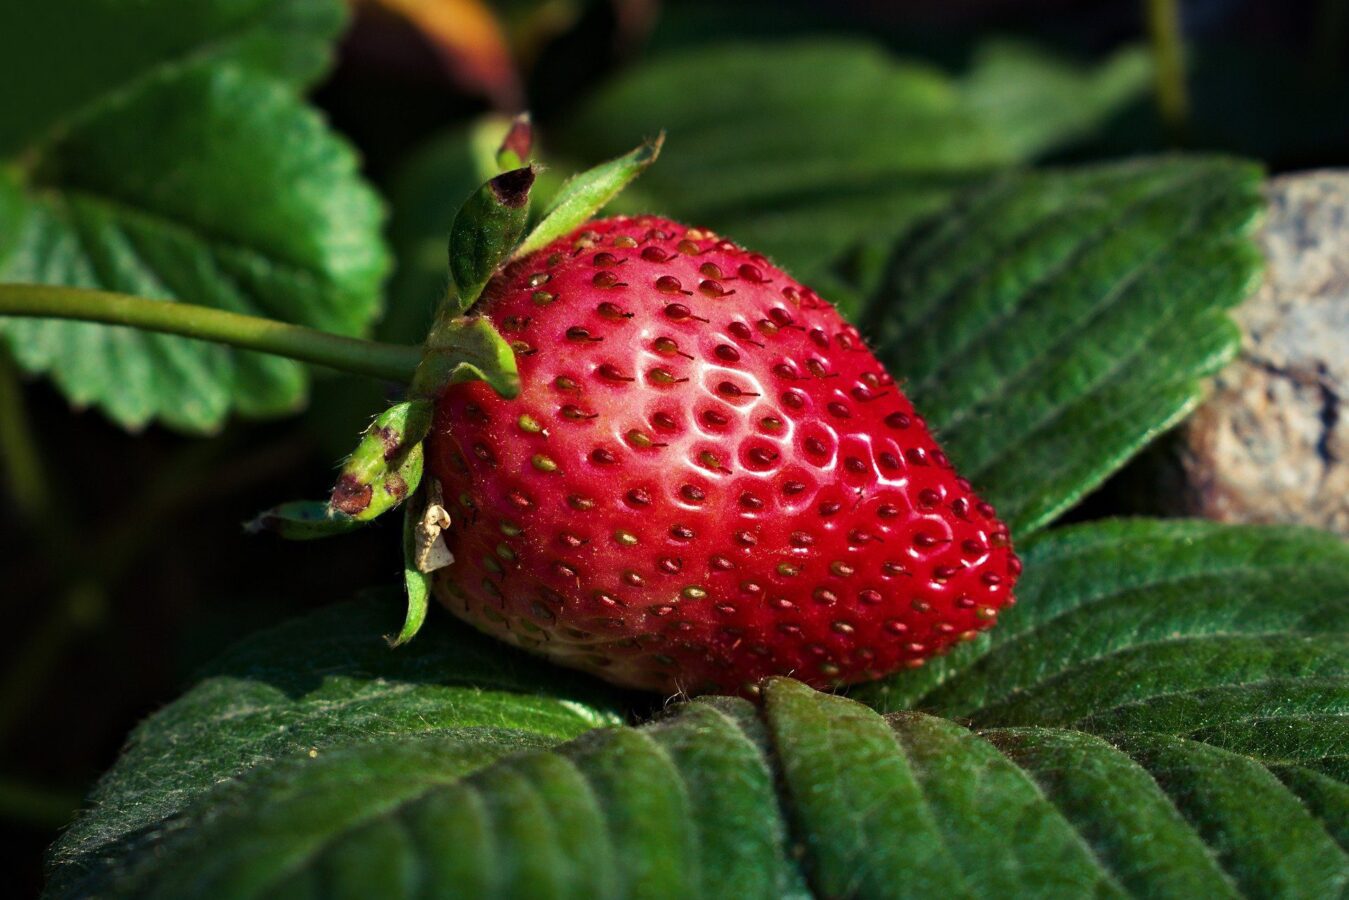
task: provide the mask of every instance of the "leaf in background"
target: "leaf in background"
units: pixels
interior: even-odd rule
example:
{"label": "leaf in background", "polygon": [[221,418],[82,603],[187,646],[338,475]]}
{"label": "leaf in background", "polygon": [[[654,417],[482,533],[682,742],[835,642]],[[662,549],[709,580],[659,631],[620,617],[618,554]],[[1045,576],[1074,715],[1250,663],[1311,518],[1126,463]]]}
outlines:
{"label": "leaf in background", "polygon": [[63,135],[114,99],[167,72],[188,65],[234,63],[300,87],[313,82],[329,65],[333,42],[346,20],[346,6],[338,0],[194,0],[186,10],[182,0],[44,0],[0,4],[0,159]]}
{"label": "leaf in background", "polygon": [[[853,700],[822,694],[784,678],[767,683],[761,709],[728,697],[685,702],[641,728],[609,728],[618,698],[583,677],[528,660],[439,619],[409,649],[386,653],[377,638],[395,610],[366,603],[329,610],[244,644],[182,700],[149,720],[55,853],[55,898],[114,890],[130,895],[400,897],[452,892],[475,897],[1135,896],[1338,896],[1349,883],[1349,858],[1340,844],[1349,816],[1349,774],[1344,765],[1349,678],[1345,645],[1349,606],[1349,547],[1330,536],[1296,530],[1139,521],[1075,527],[1041,537],[1027,546],[1021,605],[997,631],[883,693],[855,692],[894,706],[911,700],[958,721],[908,711],[885,717]],[[1273,652],[1253,655],[1243,650],[1261,641]]]}
{"label": "leaf in background", "polygon": [[1200,379],[1213,373],[1236,352],[1240,334],[1224,312],[1249,294],[1262,262],[1249,236],[1261,209],[1259,169],[1227,160],[1170,158],[1061,171],[1008,175],[963,196],[900,245],[863,317],[879,355],[929,423],[961,473],[995,506],[1016,535],[1027,535],[1064,511],[1200,402]]}
{"label": "leaf in background", "polygon": [[[0,233],[14,236],[0,265],[0,280],[88,286],[275,317],[345,334],[361,334],[377,311],[379,287],[388,264],[380,235],[380,202],[359,177],[356,156],[288,87],[234,68],[200,68],[156,79],[111,100],[36,158],[23,183],[23,201],[0,203]],[[155,418],[185,431],[206,432],[217,429],[232,407],[247,415],[272,415],[294,409],[304,398],[307,379],[303,365],[177,338],[97,325],[43,320],[8,320],[0,325],[23,369],[50,374],[77,405],[96,404],[118,423],[134,429]],[[3,194],[21,190],[11,182]]]}
{"label": "leaf in background", "polygon": [[1020,161],[1037,158],[1064,148],[1068,143],[1091,136],[1143,95],[1141,86],[1151,78],[1149,55],[1140,49],[1126,50],[1086,71],[1082,66],[1025,43],[994,38],[976,47],[961,84],[961,91],[978,119],[986,123],[1006,152]]}
{"label": "leaf in background", "polygon": [[359,0],[359,5],[368,11],[377,9],[404,20],[415,28],[429,42],[440,62],[466,92],[484,94],[499,110],[514,107],[520,104],[521,87],[512,54],[500,21],[492,6],[482,0]]}
{"label": "leaf in background", "polygon": [[[567,740],[592,728],[616,723],[617,695],[590,679],[559,670],[501,646],[444,617],[408,646],[391,652],[380,635],[397,632],[404,601],[393,593],[380,598],[333,606],[245,641],[221,658],[181,700],[147,720],[133,734],[121,760],[93,792],[94,810],[71,827],[52,850],[52,896],[84,895],[118,876],[142,845],[161,839],[160,829],[193,806],[201,813],[216,811],[216,785],[226,784],[255,770],[271,787],[303,803],[323,803],[323,816],[311,816],[307,827],[330,827],[326,817],[354,805],[396,801],[390,791],[415,788],[427,779],[445,779],[508,752]],[[335,775],[310,790],[287,782],[313,768]],[[354,758],[371,768],[364,783],[341,760]],[[435,753],[435,765],[415,765],[418,753]]]}
{"label": "leaf in background", "polygon": [[[1018,45],[994,44],[978,55],[970,73],[956,78],[920,63],[895,58],[867,42],[786,40],[731,44],[665,54],[609,84],[565,122],[558,136],[562,149],[577,159],[605,158],[664,128],[669,134],[669,147],[622,208],[664,213],[719,230],[748,247],[771,255],[798,277],[812,282],[846,250],[861,242],[887,241],[981,174],[1048,152],[1081,137],[1147,89],[1149,68],[1142,53],[1129,49],[1097,67],[1079,67]],[[1017,105],[1010,108],[1001,79],[1016,77]]]}

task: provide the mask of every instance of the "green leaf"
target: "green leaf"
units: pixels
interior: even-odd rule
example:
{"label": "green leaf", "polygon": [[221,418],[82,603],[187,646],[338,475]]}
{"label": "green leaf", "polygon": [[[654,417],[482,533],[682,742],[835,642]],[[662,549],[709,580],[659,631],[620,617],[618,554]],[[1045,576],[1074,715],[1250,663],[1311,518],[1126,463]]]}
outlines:
{"label": "green leaf", "polygon": [[526,255],[569,233],[590,219],[618,195],[635,179],[654,163],[659,155],[665,138],[662,132],[632,151],[572,177],[563,183],[540,222],[524,240],[516,251],[517,256]]}
{"label": "green leaf", "polygon": [[1234,897],[1239,896],[1201,839],[1150,775],[1129,757],[1099,737],[1078,732],[1044,728],[985,731],[983,736],[1029,775],[1043,793],[1076,829],[1126,891],[1138,896],[1203,897]]}
{"label": "green leaf", "polygon": [[[1083,136],[1145,92],[1149,84],[1146,54],[1130,49],[1093,68],[1074,65],[1020,45],[992,44],[976,55],[969,74],[955,77],[920,62],[896,58],[868,42],[817,39],[727,43],[664,54],[610,83],[565,124],[558,143],[574,159],[592,159],[614,154],[662,128],[671,136],[668,150],[623,209],[657,210],[721,232],[748,247],[770,255],[800,278],[814,285],[842,252],[861,242],[888,242],[963,186],[991,171],[1045,154]],[[1016,106],[1006,96],[1015,88]]]}
{"label": "green leaf", "polygon": [[327,502],[315,501],[290,501],[264,511],[244,526],[251,533],[270,532],[288,540],[306,540],[319,539],[347,533],[361,526],[362,522],[348,515],[338,512]]}
{"label": "green leaf", "polygon": [[901,754],[895,737],[881,717],[865,707],[843,698],[824,698],[799,683],[783,680],[772,683],[767,693],[767,719],[780,754],[786,792],[791,796],[796,830],[809,852],[811,885],[824,896],[970,896],[970,892],[930,810],[924,807],[921,787],[908,760]]}
{"label": "green leaf", "polygon": [[[55,897],[114,891],[133,896],[416,896],[456,890],[474,896],[676,897],[1339,896],[1349,885],[1349,857],[1342,846],[1349,809],[1345,627],[1349,622],[1349,545],[1315,532],[1181,522],[1092,524],[1050,533],[1028,543],[1020,603],[989,636],[880,691],[855,693],[897,707],[903,698],[949,718],[914,712],[879,713],[855,700],[819,693],[785,678],[766,683],[760,708],[726,697],[680,703],[641,727],[607,728],[618,698],[433,620],[415,646],[379,657],[370,653],[376,622],[394,611],[365,604],[320,614],[235,652],[213,676],[147,723],[55,854]],[[522,677],[510,679],[491,660],[518,664]]]}
{"label": "green leaf", "polygon": [[1246,896],[1342,896],[1349,884],[1349,856],[1335,844],[1323,826],[1284,785],[1255,760],[1195,742],[1163,735],[1142,733],[1115,738],[1118,745],[1148,770],[1205,842]]}
{"label": "green leaf", "polygon": [[1026,536],[1065,510],[1200,401],[1202,377],[1212,374],[1237,351],[1239,334],[1224,312],[1250,294],[1262,263],[1248,236],[1261,209],[1259,170],[1250,165],[1225,160],[1172,158],[1060,171],[1009,175],[964,196],[899,245],[863,315],[879,355],[926,418],[959,470],[999,511],[1016,535]]}
{"label": "green leaf", "polygon": [[336,0],[200,0],[184,11],[182,0],[138,0],[134,3],[111,0],[44,0],[31,3],[7,3],[0,7],[0,157],[7,157],[77,128],[100,109],[155,78],[188,65],[232,63],[300,87],[312,82],[329,66],[333,42],[346,20],[346,6]]}
{"label": "green leaf", "polygon": [[461,315],[472,306],[489,280],[514,251],[528,221],[530,192],[536,175],[533,166],[513,170],[491,178],[469,197],[454,219],[449,238],[449,265],[455,289],[450,312]]}
{"label": "green leaf", "polygon": [[[0,230],[10,251],[0,260],[0,280],[87,286],[274,317],[344,334],[360,334],[377,312],[378,290],[388,263],[380,237],[380,202],[358,177],[356,156],[316,115],[281,84],[240,70],[199,68],[156,78],[108,102],[40,154],[20,183],[0,173],[4,196],[22,190],[22,202],[0,202]],[[96,405],[118,423],[135,429],[154,419],[187,432],[216,430],[232,408],[254,417],[292,411],[304,400],[307,381],[305,367],[289,361],[176,338],[98,325],[44,320],[8,320],[0,324],[19,364],[29,372],[48,373],[77,406]]]}
{"label": "green leaf", "polygon": [[[139,726],[117,766],[103,778],[92,797],[93,808],[53,848],[52,896],[86,895],[119,882],[138,853],[162,840],[166,823],[174,834],[190,829],[173,824],[195,815],[215,815],[234,803],[236,780],[254,773],[265,783],[263,802],[274,788],[295,802],[277,803],[278,815],[297,814],[285,824],[307,835],[399,797],[430,779],[446,780],[491,759],[525,748],[549,745],[616,721],[616,695],[582,676],[566,673],[514,652],[441,616],[411,645],[392,652],[379,635],[397,631],[402,600],[393,594],[360,602],[336,605],[244,642],[211,667],[199,683],[174,704]],[[418,754],[435,754],[435,765],[417,765]],[[316,782],[291,782],[317,769]],[[209,850],[197,860],[204,868]]]}

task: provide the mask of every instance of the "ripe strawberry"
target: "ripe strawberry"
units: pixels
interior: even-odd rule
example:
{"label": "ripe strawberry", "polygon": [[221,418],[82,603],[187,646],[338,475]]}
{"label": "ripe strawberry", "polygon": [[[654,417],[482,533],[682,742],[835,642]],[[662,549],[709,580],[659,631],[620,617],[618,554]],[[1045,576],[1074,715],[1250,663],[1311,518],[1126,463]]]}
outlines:
{"label": "ripe strawberry", "polygon": [[956,473],[894,381],[835,309],[764,259],[714,235],[655,217],[599,220],[512,264],[489,284],[475,311],[491,318],[515,348],[523,387],[518,399],[504,400],[481,382],[455,384],[440,394],[426,459],[455,515],[447,540],[458,562],[437,573],[437,593],[453,612],[489,634],[619,684],[668,692],[749,691],[762,676],[788,673],[816,687],[871,679],[920,662],[991,625],[1021,570],[1004,526]]}

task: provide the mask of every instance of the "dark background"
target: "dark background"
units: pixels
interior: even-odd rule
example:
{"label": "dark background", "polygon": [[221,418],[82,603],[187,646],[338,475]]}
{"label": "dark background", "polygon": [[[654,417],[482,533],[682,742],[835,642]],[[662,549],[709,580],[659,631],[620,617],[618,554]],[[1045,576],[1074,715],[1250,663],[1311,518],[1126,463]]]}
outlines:
{"label": "dark background", "polygon": [[[339,457],[374,408],[354,408],[345,391],[319,383],[309,412],[284,421],[235,423],[213,440],[192,440],[155,428],[134,436],[122,433],[96,413],[74,410],[45,383],[19,383],[6,365],[0,374],[0,415],[30,435],[40,453],[40,475],[23,474],[22,455],[0,445],[0,597],[5,625],[0,643],[0,842],[10,859],[9,882],[24,895],[40,889],[42,853],[140,718],[179,694],[197,667],[239,636],[369,586],[395,582],[402,568],[397,526],[379,526],[336,541],[294,544],[244,535],[239,524],[280,499],[324,495]],[[857,0],[693,3],[572,0],[568,17],[529,29],[513,49],[519,65],[487,76],[432,43],[408,23],[367,6],[343,46],[338,66],[315,97],[337,126],[362,148],[370,178],[381,184],[424,138],[490,108],[531,107],[544,131],[607,75],[661,48],[735,37],[798,33],[859,33],[958,71],[977,40],[994,34],[1028,37],[1089,60],[1146,38],[1142,0]],[[1128,111],[1074,157],[1104,157],[1176,146],[1240,153],[1262,159],[1273,172],[1349,162],[1349,1],[1325,0],[1188,0],[1182,4],[1193,112],[1185,131],[1166,130],[1149,102]],[[1136,471],[1109,483],[1074,514],[1078,519],[1125,511],[1124,489]],[[517,22],[541,4],[513,0],[494,4]],[[27,508],[35,484],[52,498],[45,513]]]}

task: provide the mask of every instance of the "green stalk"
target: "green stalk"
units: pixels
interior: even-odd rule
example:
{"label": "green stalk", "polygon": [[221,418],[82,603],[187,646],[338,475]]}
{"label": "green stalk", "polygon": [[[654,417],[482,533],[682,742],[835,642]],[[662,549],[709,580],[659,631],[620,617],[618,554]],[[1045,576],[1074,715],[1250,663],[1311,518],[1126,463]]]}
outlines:
{"label": "green stalk", "polygon": [[26,284],[0,284],[0,315],[79,320],[125,326],[214,342],[294,359],[347,372],[408,383],[423,356],[419,346],[396,345],[346,337],[283,322],[184,303],[161,301],[90,289]]}
{"label": "green stalk", "polygon": [[1179,0],[1146,0],[1146,18],[1154,58],[1156,98],[1161,119],[1176,137],[1183,135],[1189,118],[1189,100],[1185,69],[1184,46],[1179,5]]}

